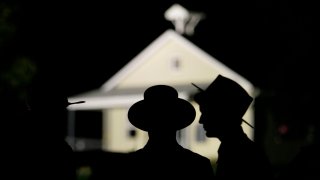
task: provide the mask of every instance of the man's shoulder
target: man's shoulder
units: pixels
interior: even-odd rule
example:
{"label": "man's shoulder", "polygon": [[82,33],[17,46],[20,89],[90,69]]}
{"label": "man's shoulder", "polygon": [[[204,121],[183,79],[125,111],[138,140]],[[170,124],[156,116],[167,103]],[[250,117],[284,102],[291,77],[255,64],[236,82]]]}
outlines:
{"label": "man's shoulder", "polygon": [[205,156],[202,155],[189,149],[184,148],[182,152],[181,153],[181,154],[186,156],[193,157],[191,158],[197,161],[209,161],[210,163],[210,159]]}

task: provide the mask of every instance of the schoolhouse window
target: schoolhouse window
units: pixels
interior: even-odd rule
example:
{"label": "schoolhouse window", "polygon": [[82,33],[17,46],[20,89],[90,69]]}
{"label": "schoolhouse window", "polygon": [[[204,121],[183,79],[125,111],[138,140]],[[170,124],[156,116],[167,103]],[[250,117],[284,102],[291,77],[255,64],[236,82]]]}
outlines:
{"label": "schoolhouse window", "polygon": [[182,62],[181,57],[177,56],[176,56],[172,57],[172,58],[170,62],[170,64],[171,68],[175,71],[177,71],[181,70],[182,64]]}
{"label": "schoolhouse window", "polygon": [[196,131],[196,141],[199,142],[204,142],[206,138],[205,133],[205,132],[202,126],[198,125],[197,124]]}
{"label": "schoolhouse window", "polygon": [[127,132],[129,133],[129,137],[133,137],[132,138],[136,136],[136,130],[135,129],[131,129]]}
{"label": "schoolhouse window", "polygon": [[127,136],[130,138],[135,138],[137,134],[137,130],[131,123],[127,122],[126,125],[127,123]]}

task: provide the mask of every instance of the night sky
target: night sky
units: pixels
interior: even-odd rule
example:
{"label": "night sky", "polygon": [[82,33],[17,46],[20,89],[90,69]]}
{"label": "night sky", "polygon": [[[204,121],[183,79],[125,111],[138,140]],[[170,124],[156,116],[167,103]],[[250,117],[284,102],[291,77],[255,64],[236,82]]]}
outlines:
{"label": "night sky", "polygon": [[164,12],[174,3],[178,3],[191,11],[202,12],[206,14],[206,18],[198,23],[193,36],[186,36],[191,41],[214,57],[251,81],[258,87],[272,89],[279,85],[280,90],[285,82],[289,86],[296,83],[300,73],[309,78],[315,70],[315,64],[317,57],[315,50],[315,12],[313,4],[307,1],[269,1],[265,0],[240,2],[235,0],[229,1],[186,1],[160,0],[162,1],[116,1],[107,3],[99,2],[62,2],[58,1],[46,2],[29,2],[18,3],[20,8],[16,12],[14,21],[17,26],[17,34],[13,44],[13,53],[32,56],[43,70],[51,69],[50,71],[64,75],[67,82],[69,94],[74,94],[99,87],[110,77],[166,30],[170,28],[174,28],[173,24],[164,18]]}

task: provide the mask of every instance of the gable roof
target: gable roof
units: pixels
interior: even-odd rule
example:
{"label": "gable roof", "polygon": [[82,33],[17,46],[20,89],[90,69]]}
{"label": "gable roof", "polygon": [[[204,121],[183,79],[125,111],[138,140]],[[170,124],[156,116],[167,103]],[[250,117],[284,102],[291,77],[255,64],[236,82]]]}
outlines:
{"label": "gable roof", "polygon": [[232,70],[216,59],[195,45],[185,38],[174,31],[175,30],[168,29],[135,57],[129,62],[113,76],[107,81],[102,85],[101,90],[108,91],[116,88],[117,84],[125,78],[133,71],[142,64],[150,59],[149,57],[155,53],[161,47],[168,41],[173,40],[180,45],[195,53],[199,56],[204,57],[198,60],[207,61],[206,63],[214,67],[219,70],[221,74],[230,78],[234,80],[240,84],[245,89],[252,95],[255,89],[253,85],[246,79],[239,74]]}

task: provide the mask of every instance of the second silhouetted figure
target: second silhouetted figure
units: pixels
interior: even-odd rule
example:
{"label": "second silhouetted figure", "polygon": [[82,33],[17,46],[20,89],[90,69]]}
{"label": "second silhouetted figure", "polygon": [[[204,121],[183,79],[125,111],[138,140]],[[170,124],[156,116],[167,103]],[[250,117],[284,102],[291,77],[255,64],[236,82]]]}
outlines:
{"label": "second silhouetted figure", "polygon": [[245,113],[252,102],[253,98],[238,84],[234,81],[218,74],[218,77],[210,84],[206,90],[203,90],[194,96],[195,101],[199,104],[201,115],[199,123],[203,125],[207,137],[218,138],[221,142],[218,152],[218,157],[216,175],[218,179],[234,179],[235,176],[238,179],[272,179],[273,176],[269,162],[264,152],[256,143],[249,139],[242,129],[241,125],[244,120],[242,118]]}

